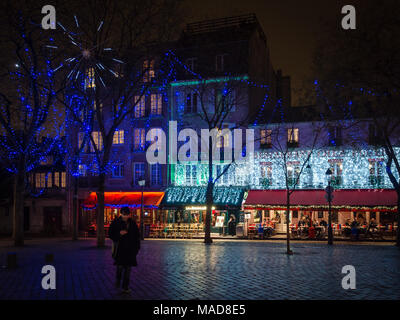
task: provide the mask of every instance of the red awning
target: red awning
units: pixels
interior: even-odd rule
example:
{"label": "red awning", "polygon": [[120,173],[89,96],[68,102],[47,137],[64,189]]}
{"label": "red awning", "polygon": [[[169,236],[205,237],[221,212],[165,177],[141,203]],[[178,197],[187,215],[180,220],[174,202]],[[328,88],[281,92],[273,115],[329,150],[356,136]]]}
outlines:
{"label": "red awning", "polygon": [[[374,189],[364,189],[350,190],[342,189],[333,192],[332,206],[338,208],[358,209],[367,208],[378,210],[380,206],[384,210],[394,209],[397,204],[397,195],[394,190]],[[244,205],[245,209],[258,208],[268,208],[285,209],[286,203],[286,190],[250,190]],[[325,190],[295,190],[290,197],[290,203],[293,208],[297,207],[324,208],[329,204],[325,198],[326,194]]]}
{"label": "red awning", "polygon": [[[132,207],[140,207],[142,194],[141,192],[105,192],[105,207],[117,208],[125,206]],[[143,192],[143,201],[144,207],[149,208],[158,208],[159,205],[164,196],[164,192]],[[82,205],[85,209],[92,209],[96,208],[97,204],[97,196],[96,192],[92,192],[87,199],[85,199]]]}

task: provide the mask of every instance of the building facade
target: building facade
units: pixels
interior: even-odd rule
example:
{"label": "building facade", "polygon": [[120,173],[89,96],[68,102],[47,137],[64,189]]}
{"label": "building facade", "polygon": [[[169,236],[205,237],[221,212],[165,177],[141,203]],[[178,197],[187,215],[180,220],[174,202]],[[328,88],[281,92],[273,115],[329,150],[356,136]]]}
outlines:
{"label": "building facade", "polygon": [[[233,215],[243,226],[245,213],[249,214],[246,224],[259,223],[269,218],[276,221],[278,230],[285,231],[286,190],[293,191],[291,202],[290,223],[295,224],[304,216],[310,216],[315,220],[327,220],[327,203],[324,199],[324,190],[328,183],[326,171],[331,170],[330,184],[335,188],[333,206],[334,222],[338,225],[361,214],[368,222],[373,216],[381,223],[391,223],[396,204],[391,184],[385,173],[386,156],[370,119],[329,119],[320,106],[291,107],[290,78],[273,69],[267,39],[254,14],[190,23],[176,42],[166,44],[143,55],[141,82],[145,85],[151,82],[145,94],[134,95],[135,109],[117,128],[113,137],[109,169],[105,184],[105,225],[109,224],[118,213],[121,206],[127,205],[139,213],[143,193],[146,225],[196,224],[196,230],[203,230],[205,214],[205,190],[208,180],[208,161],[199,162],[203,155],[201,149],[201,130],[215,128],[219,131],[212,152],[220,154],[220,159],[213,162],[213,176],[218,178],[214,189],[213,231],[226,233],[227,222]],[[98,166],[95,149],[91,143],[83,145],[84,133],[76,127],[71,127],[68,144],[76,149],[82,147],[75,170],[71,169],[71,161],[50,162],[38,168],[30,177],[30,182],[36,191],[36,196],[27,200],[26,231],[32,232],[63,233],[71,231],[75,181],[79,208],[79,229],[83,232],[96,232]],[[168,148],[165,164],[150,164],[145,156],[149,146],[158,139],[157,130],[165,132],[166,142],[175,141],[177,150],[187,143],[187,135],[178,133],[186,129],[193,130],[198,136],[196,156],[193,161],[172,161],[173,156]],[[247,156],[245,161],[227,159],[224,151],[234,145],[233,129],[244,129],[241,138],[246,146],[241,152]],[[99,151],[104,147],[99,127],[95,124],[90,134]],[[118,112],[107,105],[93,106],[105,115],[106,122]],[[1,205],[0,218],[11,223],[9,205]],[[254,139],[247,142],[245,129],[254,129]],[[172,121],[176,123],[178,136],[174,137],[169,129]],[[95,83],[89,79],[85,84],[87,90],[94,89]],[[194,150],[186,151],[186,158],[191,159]],[[250,152],[249,143],[254,144],[254,151]],[[400,152],[399,146],[395,145],[396,152]]]}

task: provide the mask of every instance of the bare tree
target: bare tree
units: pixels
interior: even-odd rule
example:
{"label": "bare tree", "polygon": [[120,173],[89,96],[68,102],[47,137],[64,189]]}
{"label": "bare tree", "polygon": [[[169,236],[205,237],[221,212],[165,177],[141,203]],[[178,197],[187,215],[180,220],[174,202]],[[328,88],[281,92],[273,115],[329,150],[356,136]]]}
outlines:
{"label": "bare tree", "polygon": [[[81,97],[85,97],[85,107],[91,115],[84,122],[80,115],[82,111],[69,103],[65,104],[74,121],[78,124],[78,128],[85,128],[83,133],[94,152],[94,161],[97,165],[95,172],[98,176],[97,194],[98,198],[97,215],[97,243],[100,247],[105,245],[104,220],[104,196],[106,177],[110,171],[114,160],[112,151],[114,135],[123,122],[128,119],[134,113],[137,106],[145,96],[149,94],[151,87],[161,83],[163,76],[158,72],[163,62],[164,51],[159,46],[151,45],[152,42],[161,43],[169,39],[171,30],[176,30],[179,18],[179,7],[180,1],[164,0],[131,1],[127,4],[123,1],[92,1],[79,6],[79,15],[72,12],[66,13],[65,18],[69,18],[69,22],[60,26],[71,41],[70,46],[78,46],[77,53],[68,60],[69,64],[66,75],[69,82],[74,84],[74,89],[67,94],[76,94]],[[69,30],[76,27],[80,31],[78,40]],[[79,19],[83,12],[84,19]]]}
{"label": "bare tree", "polygon": [[[290,222],[290,209],[291,205],[290,198],[295,191],[300,186],[301,178],[310,162],[311,157],[318,145],[318,140],[322,131],[323,125],[319,123],[311,123],[308,129],[308,136],[303,138],[301,142],[301,148],[297,149],[299,146],[299,128],[293,123],[280,123],[270,124],[266,127],[271,131],[270,141],[272,150],[278,151],[279,156],[278,160],[282,175],[284,178],[284,182],[286,193],[286,226],[287,248],[287,254],[291,254],[293,253],[290,247],[290,230],[289,226]],[[302,152],[302,156],[297,156],[299,150]]]}
{"label": "bare tree", "polygon": [[[246,123],[250,116],[250,112],[247,107],[248,97],[247,93],[248,87],[247,83],[240,80],[244,79],[239,76],[232,76],[230,77],[219,77],[195,80],[193,85],[186,85],[182,92],[186,100],[183,110],[178,110],[179,126],[182,128],[190,127],[197,130],[198,139],[202,147],[200,157],[201,162],[206,163],[208,168],[206,195],[206,204],[205,235],[204,242],[208,244],[212,243],[211,232],[211,219],[213,203],[214,202],[213,195],[215,185],[222,176],[226,174],[231,167],[237,160],[233,151],[232,153],[233,141],[232,130],[242,128]],[[215,172],[214,164],[222,162],[226,164],[221,172]],[[242,133],[239,139],[243,139]],[[202,128],[207,130],[202,132]],[[254,142],[253,137],[250,142]],[[196,154],[195,160],[198,161]],[[224,158],[221,157],[223,152]],[[195,127],[192,123],[196,123]]]}
{"label": "bare tree", "polygon": [[[15,246],[20,246],[24,244],[23,222],[24,204],[27,182],[27,174],[39,165],[52,148],[51,144],[46,146],[38,140],[42,137],[48,135],[59,136],[63,133],[58,129],[61,125],[56,116],[55,100],[63,86],[55,81],[54,64],[57,57],[48,47],[53,43],[51,30],[46,34],[41,27],[41,12],[39,7],[31,2],[13,1],[5,1],[0,9],[1,13],[0,41],[2,50],[0,93],[0,130],[5,137],[1,144],[1,162],[14,177],[13,237]],[[51,126],[48,119],[52,118]]]}

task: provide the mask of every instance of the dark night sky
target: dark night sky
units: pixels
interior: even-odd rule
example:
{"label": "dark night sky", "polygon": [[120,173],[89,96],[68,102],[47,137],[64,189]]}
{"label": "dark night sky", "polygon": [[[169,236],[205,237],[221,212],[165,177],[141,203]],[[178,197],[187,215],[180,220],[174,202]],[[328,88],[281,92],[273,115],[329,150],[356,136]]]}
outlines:
{"label": "dark night sky", "polygon": [[316,43],[317,33],[321,31],[322,20],[327,20],[339,26],[341,9],[344,5],[351,4],[357,8],[361,4],[360,0],[247,0],[184,0],[184,6],[188,13],[189,22],[249,13],[255,13],[262,26],[268,41],[274,69],[282,69],[283,74],[292,76],[292,100],[293,105],[298,104],[297,98],[293,91],[293,88],[300,88],[307,77],[311,77],[310,68],[312,64],[312,55]]}

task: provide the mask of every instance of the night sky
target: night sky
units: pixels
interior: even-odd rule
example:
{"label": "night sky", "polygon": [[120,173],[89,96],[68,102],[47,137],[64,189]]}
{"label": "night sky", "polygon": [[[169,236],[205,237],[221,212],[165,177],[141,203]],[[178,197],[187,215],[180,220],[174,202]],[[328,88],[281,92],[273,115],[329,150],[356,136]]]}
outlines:
{"label": "night sky", "polygon": [[324,20],[339,26],[341,21],[341,8],[348,4],[354,5],[357,11],[357,6],[361,6],[362,0],[265,0],[185,0],[184,4],[188,14],[187,18],[189,22],[224,17],[249,13],[255,13],[262,26],[268,41],[274,69],[282,69],[284,75],[290,75],[292,80],[292,105],[299,105],[295,89],[300,88],[307,79],[313,78],[310,70],[312,63],[312,56],[318,36],[318,32],[321,32]]}

